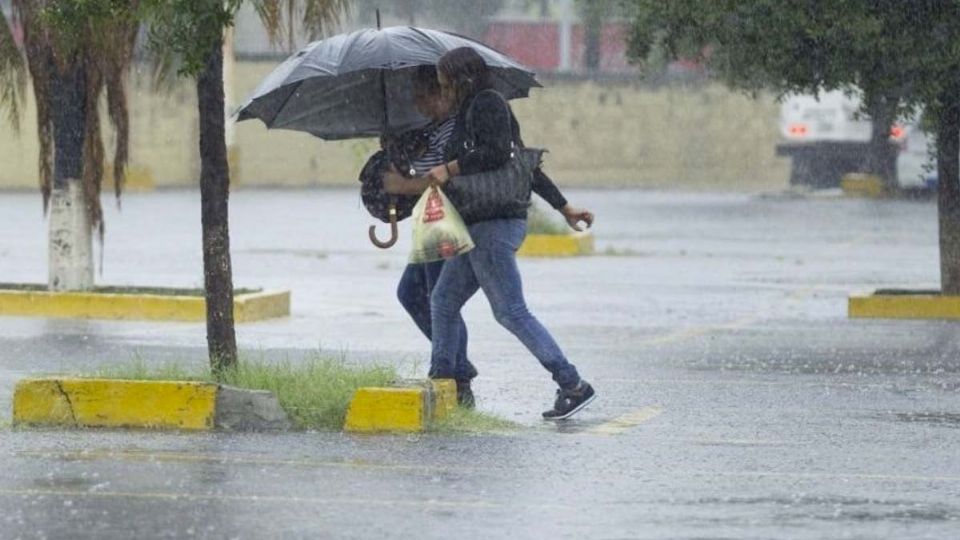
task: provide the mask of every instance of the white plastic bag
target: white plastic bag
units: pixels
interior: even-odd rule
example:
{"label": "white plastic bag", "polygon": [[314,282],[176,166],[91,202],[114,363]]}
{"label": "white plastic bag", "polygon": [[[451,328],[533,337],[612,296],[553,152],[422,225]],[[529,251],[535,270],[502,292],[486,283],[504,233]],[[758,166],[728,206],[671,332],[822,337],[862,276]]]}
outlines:
{"label": "white plastic bag", "polygon": [[467,252],[474,248],[474,244],[467,228],[458,212],[443,192],[438,187],[430,187],[422,195],[412,211],[413,227],[413,243],[409,262],[416,264],[448,259]]}

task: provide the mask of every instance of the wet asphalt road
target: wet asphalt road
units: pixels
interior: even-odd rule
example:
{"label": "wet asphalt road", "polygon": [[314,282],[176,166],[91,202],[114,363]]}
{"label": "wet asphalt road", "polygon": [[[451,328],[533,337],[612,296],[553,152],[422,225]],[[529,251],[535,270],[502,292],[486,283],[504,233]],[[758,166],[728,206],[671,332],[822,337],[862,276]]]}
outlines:
{"label": "wet asphalt road", "polygon": [[[935,286],[938,279],[935,204],[926,202],[635,192],[574,191],[569,198],[596,211],[599,256],[570,260],[523,260],[527,301],[601,396],[576,419],[558,426],[537,419],[552,395],[549,377],[513,338],[497,326],[481,296],[464,312],[471,330],[471,356],[482,372],[476,387],[481,408],[523,424],[517,432],[484,435],[352,436],[331,433],[249,434],[188,434],[0,429],[0,538],[490,538],[960,538],[960,341],[957,323],[917,321],[855,321],[846,319],[847,293],[894,285]],[[406,257],[407,237],[389,253],[376,250],[365,239],[368,221],[351,191],[240,191],[231,200],[235,285],[291,288],[294,314],[288,319],[239,326],[238,340],[248,355],[295,360],[316,347],[361,361],[393,362],[412,375],[424,369],[429,346],[408,322],[392,294]],[[88,369],[134,359],[202,366],[205,354],[203,325],[5,318],[0,320],[0,417],[9,420],[12,384],[25,375]],[[125,196],[123,213],[108,209],[106,263],[100,283],[178,286],[201,285],[198,193],[165,192]],[[0,193],[0,213],[8,222],[0,233],[0,281],[42,281],[47,268],[39,196]]]}

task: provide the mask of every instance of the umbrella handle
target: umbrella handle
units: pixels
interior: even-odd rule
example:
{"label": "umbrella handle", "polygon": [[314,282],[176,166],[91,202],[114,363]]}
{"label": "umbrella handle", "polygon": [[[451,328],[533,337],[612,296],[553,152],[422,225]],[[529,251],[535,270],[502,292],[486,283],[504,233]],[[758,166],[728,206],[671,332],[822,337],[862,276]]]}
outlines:
{"label": "umbrella handle", "polygon": [[389,216],[391,231],[391,237],[385,242],[381,241],[377,238],[375,225],[371,225],[368,232],[369,237],[372,243],[379,248],[386,249],[392,247],[397,242],[398,237],[397,213],[395,204],[391,203],[389,207]]}

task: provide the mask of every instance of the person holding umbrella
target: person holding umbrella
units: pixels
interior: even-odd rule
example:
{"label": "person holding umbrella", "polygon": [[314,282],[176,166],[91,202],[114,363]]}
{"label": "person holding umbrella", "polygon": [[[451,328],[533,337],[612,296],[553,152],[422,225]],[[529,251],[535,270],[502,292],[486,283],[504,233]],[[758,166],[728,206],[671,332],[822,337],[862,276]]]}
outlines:
{"label": "person holding umbrella", "polygon": [[[423,65],[417,68],[413,84],[413,94],[416,108],[433,122],[424,130],[428,145],[421,154],[411,159],[410,166],[417,175],[425,178],[432,169],[445,163],[446,148],[456,126],[457,117],[451,114],[451,100],[445,98],[441,93],[436,66]],[[432,335],[432,323],[430,297],[443,268],[445,260],[421,264],[408,264],[398,285],[397,294],[399,301],[421,331],[430,340]],[[456,316],[456,325],[458,333],[454,378],[456,382],[458,403],[470,409],[476,405],[470,382],[479,374],[475,367],[467,358],[467,328],[459,312]],[[538,169],[532,189],[565,217],[571,227],[580,230],[579,221],[592,225],[594,215],[588,211],[570,206],[567,200],[548,176]],[[420,194],[428,185],[430,180],[409,180],[394,170],[384,174],[383,185],[387,193],[398,195]]]}
{"label": "person holding umbrella", "polygon": [[[493,218],[467,223],[476,247],[470,252],[446,261],[431,295],[432,335],[430,378],[456,379],[459,348],[463,339],[458,329],[461,307],[481,288],[487,297],[498,322],[516,336],[552,375],[559,387],[553,407],[542,414],[547,419],[566,419],[579,411],[597,397],[592,386],[581,378],[575,366],[569,362],[551,335],[528,310],[523,295],[516,253],[526,234],[526,210],[505,207]],[[436,166],[419,182],[407,186],[424,189],[430,184],[441,186],[461,175],[469,175],[499,169],[511,159],[515,144],[522,145],[518,123],[504,97],[490,86],[488,68],[482,57],[470,47],[461,47],[446,53],[437,64],[438,80],[444,97],[450,100],[456,111],[456,123],[445,153],[445,162]],[[385,181],[386,189],[395,189],[402,185],[394,172]],[[573,220],[593,221],[587,211]]]}

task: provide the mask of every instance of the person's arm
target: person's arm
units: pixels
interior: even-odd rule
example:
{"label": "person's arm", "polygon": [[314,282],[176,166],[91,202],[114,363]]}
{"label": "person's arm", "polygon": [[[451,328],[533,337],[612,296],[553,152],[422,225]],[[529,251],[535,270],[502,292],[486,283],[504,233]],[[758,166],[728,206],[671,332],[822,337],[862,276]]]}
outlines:
{"label": "person's arm", "polygon": [[534,170],[532,187],[532,191],[542,198],[555,209],[559,210],[568,204],[568,202],[554,182],[539,167]]}
{"label": "person's arm", "polygon": [[386,193],[397,195],[420,195],[431,185],[436,182],[428,175],[414,178],[405,178],[391,165],[390,169],[383,174],[383,188]]}
{"label": "person's arm", "polygon": [[588,228],[592,226],[594,219],[593,213],[587,210],[570,206],[568,202],[554,182],[538,167],[534,172],[533,191],[547,201],[551,206],[562,214],[570,227],[577,231],[583,230],[579,223],[584,222]]}

